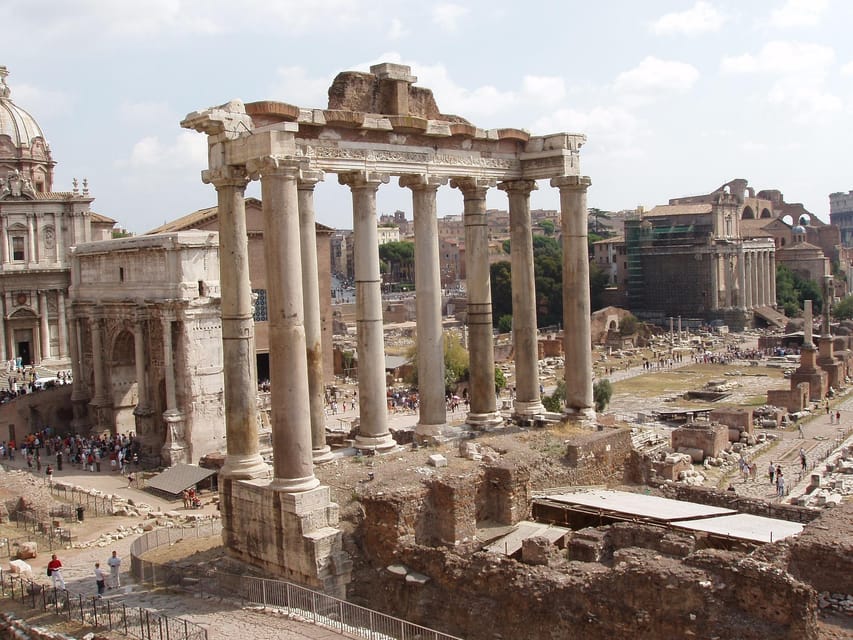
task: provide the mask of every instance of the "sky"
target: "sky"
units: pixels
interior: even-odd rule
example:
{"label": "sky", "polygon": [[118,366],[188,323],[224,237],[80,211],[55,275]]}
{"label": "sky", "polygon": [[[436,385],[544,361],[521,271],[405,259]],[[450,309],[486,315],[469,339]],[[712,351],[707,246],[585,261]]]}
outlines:
{"label": "sky", "polygon": [[[0,65],[7,65],[12,100],[33,115],[44,131],[56,164],[54,191],[71,191],[72,178],[88,179],[94,211],[118,220],[118,225],[138,234],[216,202],[214,189],[199,179],[206,166],[206,135],[179,128],[185,114],[237,98],[244,101],[279,100],[304,107],[325,108],[330,81],[343,70],[364,70],[381,61],[410,65],[419,86],[431,88],[441,112],[461,115],[480,128],[526,128],[535,136],[564,131],[584,133],[588,139],[581,151],[581,173],[592,177],[587,206],[613,211],[667,203],[669,198],[707,193],[733,178],[746,178],[755,189],[777,189],[828,222],[830,192],[853,190],[850,151],[853,147],[853,2],[842,0],[675,1],[665,0],[411,2],[407,0],[4,0],[0,5]],[[350,191],[329,174],[314,195],[318,221],[336,228],[352,228]],[[376,196],[379,214],[401,209],[411,218],[411,192],[391,181]],[[438,192],[438,216],[462,213],[461,193],[444,186]],[[559,207],[558,191],[541,181],[530,206],[551,209]],[[506,210],[506,194],[492,188],[487,206]],[[256,182],[246,193],[259,195]]]}

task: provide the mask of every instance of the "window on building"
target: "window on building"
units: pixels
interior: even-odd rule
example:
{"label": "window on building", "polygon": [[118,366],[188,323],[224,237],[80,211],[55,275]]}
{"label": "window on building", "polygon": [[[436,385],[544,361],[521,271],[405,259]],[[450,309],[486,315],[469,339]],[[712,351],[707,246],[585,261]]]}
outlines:
{"label": "window on building", "polygon": [[268,321],[267,293],[266,290],[261,289],[257,289],[252,292],[256,295],[254,315],[253,319],[257,322],[264,322]]}
{"label": "window on building", "polygon": [[25,238],[22,236],[12,236],[11,240],[12,242],[12,261],[25,261]]}

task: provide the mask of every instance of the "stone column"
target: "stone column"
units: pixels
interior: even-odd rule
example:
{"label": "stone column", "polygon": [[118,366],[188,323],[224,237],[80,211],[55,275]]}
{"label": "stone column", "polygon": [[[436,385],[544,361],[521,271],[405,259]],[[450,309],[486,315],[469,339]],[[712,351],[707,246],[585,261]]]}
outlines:
{"label": "stone column", "polygon": [[745,275],[746,271],[746,255],[741,245],[736,255],[737,259],[737,306],[741,309],[745,311],[746,307],[746,279]]}
{"label": "stone column", "polygon": [[752,293],[752,307],[754,308],[760,306],[760,288],[759,267],[758,252],[754,250],[751,255],[751,259]]}
{"label": "stone column", "polygon": [[285,492],[296,493],[316,488],[320,484],[313,472],[311,418],[303,298],[299,200],[297,189],[298,165],[281,161],[274,157],[266,157],[250,163],[250,171],[258,171],[261,175],[265,259],[267,267],[267,300],[269,315],[271,425],[274,462],[272,487]]}
{"label": "stone column", "polygon": [[66,301],[64,290],[58,288],[57,293],[58,325],[58,340],[59,358],[67,358],[69,352],[67,326]]}
{"label": "stone column", "polygon": [[595,420],[592,375],[591,329],[590,324],[591,306],[589,294],[589,269],[587,239],[587,207],[586,194],[592,180],[585,176],[567,176],[551,179],[551,186],[560,188],[563,256],[563,287],[565,374],[567,411],[584,420]]}
{"label": "stone column", "polygon": [[133,413],[140,414],[149,412],[149,403],[146,374],[147,374],[147,358],[145,346],[144,333],[146,322],[145,318],[138,315],[135,320],[134,331],[134,346],[135,366],[137,382],[137,405]]}
{"label": "stone column", "polygon": [[35,264],[37,260],[36,257],[35,231],[34,224],[34,214],[27,214],[28,249],[27,263],[31,264]]}
{"label": "stone column", "polygon": [[203,181],[214,184],[217,193],[220,252],[221,314],[222,320],[224,394],[227,456],[220,474],[227,479],[240,479],[266,477],[269,470],[259,453],[257,402],[257,378],[252,297],[249,275],[248,242],[246,227],[244,194],[247,178],[242,170],[234,168],[203,171]]}
{"label": "stone column", "polygon": [[6,326],[5,303],[4,296],[0,294],[0,362],[10,359],[7,354],[6,343]]}
{"label": "stone column", "polygon": [[322,172],[300,171],[297,184],[300,236],[305,338],[306,342],[310,409],[312,455],[315,465],[332,460],[331,448],[326,444],[326,420],[324,402],[324,381],[319,276],[319,270],[317,256],[317,239],[314,202],[313,198],[315,185],[324,178]]}
{"label": "stone column", "polygon": [[105,404],[104,389],[104,383],[105,379],[104,368],[105,355],[103,351],[102,340],[102,330],[100,318],[92,317],[89,321],[91,335],[94,382],[95,388],[92,395],[91,404],[97,407]]}
{"label": "stone column", "polygon": [[40,343],[41,343],[40,356],[41,362],[50,358],[50,336],[48,310],[47,295],[47,291],[38,291],[40,322]]}
{"label": "stone column", "polygon": [[352,192],[354,223],[356,311],[359,402],[359,431],[354,444],[355,448],[384,450],[394,447],[395,443],[388,429],[386,384],[385,379],[383,321],[376,210],[376,193],[380,184],[387,183],[389,179],[388,175],[369,171],[357,171],[338,175],[339,183],[350,187]]}
{"label": "stone column", "polygon": [[751,252],[746,249],[744,253],[745,269],[745,281],[746,285],[745,294],[745,305],[747,309],[751,309],[754,305],[754,290],[752,277],[753,263],[752,259],[753,257]]}
{"label": "stone column", "polygon": [[769,249],[764,251],[765,281],[765,304],[772,307],[774,303],[773,298],[772,278],[771,274],[772,268],[772,253]]}
{"label": "stone column", "polygon": [[719,307],[719,260],[718,255],[714,250],[709,254],[710,260],[710,288],[709,299],[707,300],[708,310],[715,311]]}
{"label": "stone column", "polygon": [[0,221],[0,242],[2,242],[2,247],[0,247],[2,251],[2,263],[5,264],[10,261],[9,240],[7,232],[7,219],[3,217]]}
{"label": "stone column", "polygon": [[161,456],[163,464],[170,466],[180,462],[190,462],[185,452],[188,447],[184,431],[184,416],[177,404],[176,381],[174,365],[172,333],[174,318],[173,311],[168,311],[161,317],[163,342],[163,363],[165,383],[166,403],[166,409],[163,414],[163,418],[165,425],[165,435],[164,442],[161,448]]}
{"label": "stone column", "polygon": [[516,395],[514,403],[514,415],[527,416],[539,414],[545,411],[540,398],[538,360],[538,340],[536,316],[536,303],[532,233],[529,204],[530,193],[537,188],[534,180],[518,180],[498,183],[498,188],[508,193],[511,234],[512,303],[513,317],[513,341],[515,353],[515,379]]}
{"label": "stone column", "polygon": [[62,229],[61,216],[56,214],[54,217],[54,232],[56,247],[56,261],[59,263],[64,263],[65,255],[64,256],[65,248]]}
{"label": "stone column", "polygon": [[494,357],[493,324],[490,277],[490,266],[488,258],[488,226],[486,218],[486,191],[496,183],[492,180],[473,178],[456,178],[451,183],[452,187],[460,189],[464,202],[465,248],[467,295],[467,316],[470,365],[469,370],[469,395],[470,409],[465,422],[475,428],[486,428],[499,425],[504,421],[497,409],[494,372],[495,368]]}
{"label": "stone column", "polygon": [[777,305],[776,280],[775,251],[770,251],[769,259],[770,277],[771,306],[776,307]]}
{"label": "stone column", "polygon": [[400,186],[410,188],[413,196],[413,211],[415,234],[415,267],[419,408],[419,420],[414,431],[421,439],[441,437],[446,428],[446,406],[444,382],[444,354],[441,309],[441,290],[440,263],[436,205],[436,195],[438,187],[446,183],[447,179],[416,174],[402,176],[399,181]]}

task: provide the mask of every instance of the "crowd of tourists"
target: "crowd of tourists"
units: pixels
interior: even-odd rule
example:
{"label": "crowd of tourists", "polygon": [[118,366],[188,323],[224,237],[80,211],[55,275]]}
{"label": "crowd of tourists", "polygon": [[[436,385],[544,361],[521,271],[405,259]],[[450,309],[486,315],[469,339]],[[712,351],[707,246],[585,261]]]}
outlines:
{"label": "crowd of tourists", "polygon": [[0,458],[14,461],[17,454],[27,462],[28,467],[40,472],[43,464],[47,464],[46,475],[52,476],[54,459],[56,471],[61,471],[64,464],[71,464],[90,472],[97,472],[107,470],[118,473],[127,473],[130,464],[139,465],[139,443],[132,433],[125,434],[93,436],[88,437],[71,435],[63,437],[52,434],[52,427],[45,427],[42,431],[30,434],[16,442],[12,439],[0,442]]}

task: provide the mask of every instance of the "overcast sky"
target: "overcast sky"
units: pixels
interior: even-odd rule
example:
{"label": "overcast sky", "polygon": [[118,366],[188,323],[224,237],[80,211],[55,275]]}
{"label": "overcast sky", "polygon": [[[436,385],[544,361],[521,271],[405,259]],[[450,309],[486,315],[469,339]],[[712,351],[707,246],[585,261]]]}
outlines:
{"label": "overcast sky", "polygon": [[[12,100],[31,113],[42,126],[57,162],[54,190],[70,190],[72,178],[88,178],[95,209],[137,233],[216,202],[214,189],[199,180],[206,163],[205,135],[180,129],[179,122],[189,112],[233,99],[283,101],[306,107],[325,108],[327,88],[339,70],[364,70],[382,60],[410,65],[420,86],[432,88],[441,112],[459,114],[481,128],[516,127],[540,134],[565,131],[586,133],[588,141],[581,151],[581,171],[592,178],[588,205],[609,210],[664,204],[669,198],[708,192],[733,178],[744,177],[757,189],[774,188],[828,221],[828,193],[853,189],[850,155],[853,144],[853,2],[846,0],[665,1],[661,0],[423,2],[368,0],[6,0],[0,4],[0,63],[8,66]],[[339,228],[352,228],[350,192],[330,174],[315,195],[318,221]],[[411,192],[393,182],[378,191],[379,213],[403,209],[411,219]],[[462,212],[460,193],[444,186],[439,193],[439,216]],[[531,201],[534,207],[558,208],[558,194],[543,182]],[[495,189],[489,194],[489,207],[506,208],[506,194]]]}

